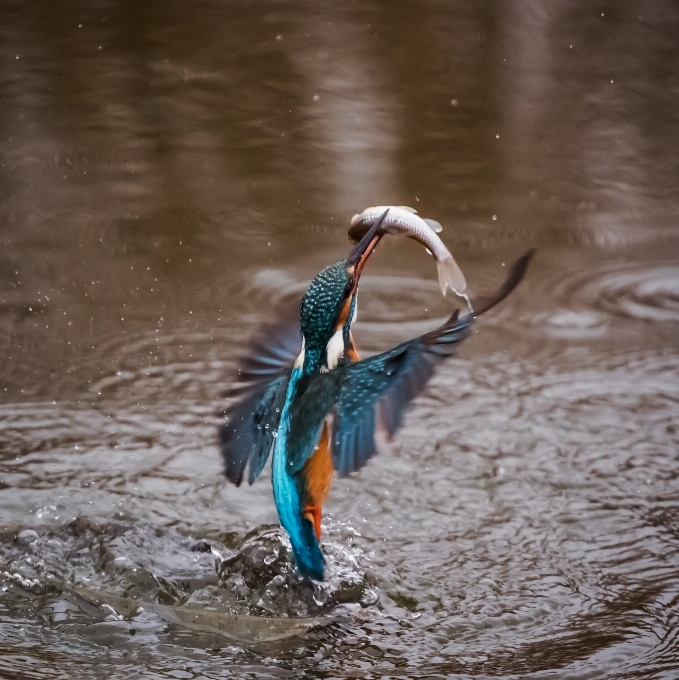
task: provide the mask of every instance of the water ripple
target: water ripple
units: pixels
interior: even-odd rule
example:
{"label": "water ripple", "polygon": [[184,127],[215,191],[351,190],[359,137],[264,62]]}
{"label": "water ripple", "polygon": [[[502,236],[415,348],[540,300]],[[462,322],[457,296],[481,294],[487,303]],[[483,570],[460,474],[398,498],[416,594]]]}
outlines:
{"label": "water ripple", "polygon": [[[555,294],[570,308],[571,320],[577,315],[574,325],[589,329],[600,327],[603,321],[600,314],[656,323],[679,323],[679,266],[673,263],[657,263],[649,264],[625,262],[611,264],[592,271],[582,272],[564,279],[555,286]],[[555,327],[567,325],[563,321],[565,312],[557,312],[549,317]]]}

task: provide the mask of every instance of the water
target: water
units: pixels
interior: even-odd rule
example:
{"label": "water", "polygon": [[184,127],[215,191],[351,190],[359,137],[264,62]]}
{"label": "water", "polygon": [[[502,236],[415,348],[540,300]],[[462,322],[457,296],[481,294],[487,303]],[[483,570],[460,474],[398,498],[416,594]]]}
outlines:
{"label": "water", "polygon": [[[392,3],[77,3],[6,3],[0,9],[0,583],[0,676],[11,678],[428,677],[679,678],[678,328],[679,318],[679,165],[679,11],[674,3]],[[346,232],[351,215],[374,204],[410,204],[443,224],[442,236],[476,293],[498,284],[511,261],[529,247],[539,248],[527,278],[511,297],[480,321],[459,355],[445,364],[413,407],[393,445],[351,479],[335,481],[323,526],[330,581],[310,586],[296,580],[285,538],[276,525],[268,472],[254,487],[235,489],[222,478],[216,435],[234,367],[259,323],[349,249]],[[419,245],[395,238],[381,242],[362,279],[356,339],[363,351],[380,350],[437,325],[453,304],[438,293],[434,263]]]}

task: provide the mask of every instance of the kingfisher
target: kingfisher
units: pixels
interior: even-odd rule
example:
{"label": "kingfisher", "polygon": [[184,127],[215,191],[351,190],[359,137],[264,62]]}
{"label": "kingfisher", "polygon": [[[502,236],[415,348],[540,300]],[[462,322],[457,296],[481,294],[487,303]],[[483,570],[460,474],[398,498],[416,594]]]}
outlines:
{"label": "kingfisher", "polygon": [[362,360],[356,349],[351,329],[356,313],[358,283],[365,264],[383,234],[381,227],[389,210],[384,212],[344,259],[323,269],[313,280],[302,299],[298,319],[291,315],[267,325],[238,370],[240,386],[228,394],[241,398],[227,408],[220,434],[226,477],[239,487],[248,468],[248,484],[255,483],[271,453],[273,496],[280,521],[289,536],[295,563],[302,577],[323,581],[325,562],[320,546],[322,507],[327,498],[335,470],[343,477],[361,469],[376,452],[376,430],[381,429],[389,440],[401,424],[406,407],[430,379],[438,363],[450,356],[468,335],[475,319],[506,297],[520,283],[534,251],[529,251],[514,263],[503,285],[493,295],[474,301],[473,312],[461,317],[458,308],[441,327]]}

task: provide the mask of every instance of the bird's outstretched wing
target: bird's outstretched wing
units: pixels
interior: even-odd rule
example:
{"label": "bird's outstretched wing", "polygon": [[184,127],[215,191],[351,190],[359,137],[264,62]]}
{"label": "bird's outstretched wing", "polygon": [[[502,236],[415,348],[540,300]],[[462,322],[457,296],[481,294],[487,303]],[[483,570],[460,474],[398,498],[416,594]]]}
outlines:
{"label": "bird's outstretched wing", "polygon": [[487,311],[506,297],[522,279],[533,253],[531,250],[514,263],[504,284],[492,295],[476,302],[474,313],[461,318],[457,309],[445,324],[431,332],[401,344],[390,350],[359,362],[342,367],[343,374],[339,382],[336,410],[333,425],[332,447],[334,468],[342,475],[347,475],[363,466],[375,452],[375,427],[378,422],[384,427],[388,436],[392,436],[401,424],[405,409],[431,377],[437,364],[454,353],[458,344],[468,336],[475,318]]}
{"label": "bird's outstretched wing", "polygon": [[236,396],[250,391],[255,387],[279,377],[288,370],[301,351],[302,343],[299,316],[299,299],[282,304],[274,319],[261,325],[253,338],[248,343],[248,353],[242,357],[238,363],[237,373],[234,377],[234,385],[222,394],[227,397]]}
{"label": "bird's outstretched wing", "polygon": [[[388,436],[392,436],[401,424],[405,409],[432,376],[437,365],[444,359],[454,353],[458,344],[467,337],[475,319],[505,298],[521,281],[534,251],[530,251],[514,263],[504,284],[493,295],[476,300],[474,313],[461,318],[457,309],[446,323],[433,331],[399,345],[390,350],[355,363],[345,363],[312,381],[296,408],[295,418],[291,418],[291,430],[288,437],[290,473],[299,470],[313,450],[305,434],[314,429],[315,423],[333,412],[332,451],[334,468],[343,476],[361,468],[376,453],[375,431],[378,424],[384,427]],[[296,433],[295,422],[305,423],[303,431]],[[316,389],[316,382],[323,383],[322,389]]]}
{"label": "bird's outstretched wing", "polygon": [[260,474],[268,458],[283,407],[291,366],[301,350],[302,345],[299,321],[299,303],[286,305],[275,321],[263,325],[251,344],[250,353],[241,360],[235,380],[236,385],[223,394],[227,397],[239,397],[238,401],[226,409],[226,422],[219,430],[227,478],[238,486],[242,481],[246,467],[249,463],[248,481],[251,485]]}

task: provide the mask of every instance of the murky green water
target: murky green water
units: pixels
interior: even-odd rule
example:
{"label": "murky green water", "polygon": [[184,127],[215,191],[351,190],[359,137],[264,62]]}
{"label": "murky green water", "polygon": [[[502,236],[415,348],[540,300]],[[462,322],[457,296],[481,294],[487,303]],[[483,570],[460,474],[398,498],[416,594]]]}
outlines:
{"label": "murky green water", "polygon": [[[463,3],[459,2],[158,2],[32,3],[9,0],[0,6],[0,674],[8,678],[434,677],[679,678],[679,379],[679,8],[672,2]],[[353,478],[335,481],[323,530],[331,577],[325,586],[298,583],[276,521],[268,474],[254,487],[237,489],[224,482],[215,435],[232,371],[253,330],[324,266],[345,256],[350,215],[372,204],[407,204],[444,224],[444,239],[477,292],[502,280],[504,264],[534,245],[539,254],[517,293],[483,320],[458,357],[446,363],[412,409],[394,445]],[[356,337],[361,349],[371,352],[431,328],[451,307],[439,294],[433,261],[413,242],[385,239],[363,275]],[[300,636],[279,640],[270,630],[298,632],[299,618],[324,624]],[[211,627],[185,625],[196,610]],[[248,616],[268,617],[255,632]]]}

